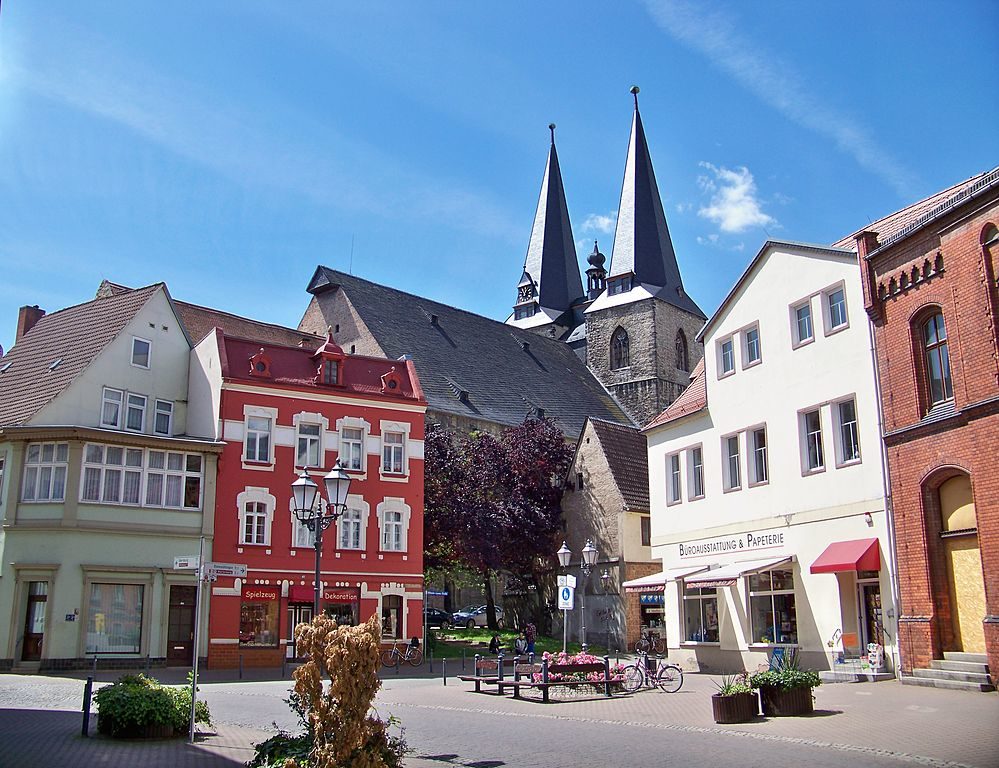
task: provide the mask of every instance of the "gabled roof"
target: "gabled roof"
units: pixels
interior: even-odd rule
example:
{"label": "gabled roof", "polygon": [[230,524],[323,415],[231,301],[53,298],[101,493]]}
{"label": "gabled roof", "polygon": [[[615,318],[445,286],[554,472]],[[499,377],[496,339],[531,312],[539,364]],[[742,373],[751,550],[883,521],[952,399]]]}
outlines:
{"label": "gabled roof", "polygon": [[127,289],[43,316],[0,361],[0,428],[24,424],[66,389],[117,336],[157,291],[167,289],[163,283],[132,290]]}
{"label": "gabled roof", "polygon": [[228,336],[251,339],[255,339],[259,342],[291,346],[301,345],[315,349],[323,343],[323,337],[294,329],[250,319],[217,310],[175,300],[175,306],[190,337],[195,344],[201,340],[214,328],[219,328]]}
{"label": "gabled roof", "polygon": [[307,288],[321,303],[341,289],[387,357],[412,356],[430,410],[503,425],[518,425],[541,409],[567,434],[576,437],[588,415],[630,425],[630,419],[567,344],[478,315],[321,266]]}
{"label": "gabled roof", "polygon": [[691,375],[691,382],[681,395],[668,406],[663,413],[643,428],[641,432],[646,432],[704,409],[707,405],[706,378],[703,357],[695,367]]}
{"label": "gabled roof", "polygon": [[597,419],[589,419],[590,423],[600,442],[614,480],[629,510],[648,511],[650,507],[647,452],[648,448],[646,439],[637,428],[613,423]]}

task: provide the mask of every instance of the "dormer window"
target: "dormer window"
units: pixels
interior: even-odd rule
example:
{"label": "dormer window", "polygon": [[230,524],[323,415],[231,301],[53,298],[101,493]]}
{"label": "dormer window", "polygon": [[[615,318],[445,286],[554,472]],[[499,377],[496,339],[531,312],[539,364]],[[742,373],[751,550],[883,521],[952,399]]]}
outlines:
{"label": "dormer window", "polygon": [[262,347],[257,353],[250,358],[250,375],[255,377],[270,378],[270,360]]}
{"label": "dormer window", "polygon": [[342,363],[345,358],[344,352],[333,339],[333,327],[328,327],[327,341],[311,356],[313,360],[319,360],[316,375],[313,381],[328,386],[338,386],[342,384]]}
{"label": "dormer window", "polygon": [[607,286],[608,295],[612,296],[630,291],[633,286],[632,275],[623,276],[612,278],[607,281]]}
{"label": "dormer window", "polygon": [[515,306],[515,320],[521,320],[529,318],[536,314],[538,308],[536,303],[532,302],[528,304]]}
{"label": "dormer window", "polygon": [[322,371],[323,370],[322,380],[324,384],[330,386],[339,384],[339,362],[335,360],[329,359],[323,361]]}

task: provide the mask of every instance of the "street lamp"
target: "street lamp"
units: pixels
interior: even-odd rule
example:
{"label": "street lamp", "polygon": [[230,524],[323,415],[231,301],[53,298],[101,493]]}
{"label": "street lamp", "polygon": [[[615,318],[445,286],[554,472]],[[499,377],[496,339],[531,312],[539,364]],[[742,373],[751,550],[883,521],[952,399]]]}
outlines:
{"label": "street lamp", "polygon": [[610,626],[612,609],[606,605],[606,595],[608,594],[611,577],[609,570],[605,568],[600,577],[603,593],[605,597],[605,607],[604,612],[606,635],[606,646],[609,652],[611,645],[610,630]]}
{"label": "street lamp", "polygon": [[[565,541],[557,552],[559,562],[562,569],[566,569],[568,567],[572,554]],[[568,611],[563,609],[563,653],[567,652],[567,623]]]}
{"label": "street lamp", "polygon": [[322,534],[342,515],[346,508],[346,504],[351,478],[343,469],[338,459],[331,470],[323,479],[326,490],[327,502],[321,497],[318,486],[309,475],[307,469],[303,469],[301,475],[291,485],[294,508],[294,513],[299,522],[315,535],[315,583],[313,613],[314,617],[319,615],[322,588],[320,579],[321,569]]}
{"label": "street lamp", "polygon": [[584,653],[588,650],[588,646],[586,642],[586,622],[585,599],[586,590],[592,569],[597,560],[598,552],[591,540],[588,540],[582,551],[582,561],[581,565],[584,578],[583,587],[581,593],[581,611],[582,615],[581,638],[581,648]]}

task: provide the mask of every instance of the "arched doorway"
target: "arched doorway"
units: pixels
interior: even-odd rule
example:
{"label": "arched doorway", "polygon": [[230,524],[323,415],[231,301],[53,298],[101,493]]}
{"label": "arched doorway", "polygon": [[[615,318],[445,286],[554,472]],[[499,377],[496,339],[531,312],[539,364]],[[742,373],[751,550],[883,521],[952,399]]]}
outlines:
{"label": "arched doorway", "polygon": [[938,490],[941,519],[941,534],[950,602],[953,638],[950,650],[974,653],[986,653],[983,620],[986,613],[984,584],[976,516],[970,477],[960,474],[942,483]]}

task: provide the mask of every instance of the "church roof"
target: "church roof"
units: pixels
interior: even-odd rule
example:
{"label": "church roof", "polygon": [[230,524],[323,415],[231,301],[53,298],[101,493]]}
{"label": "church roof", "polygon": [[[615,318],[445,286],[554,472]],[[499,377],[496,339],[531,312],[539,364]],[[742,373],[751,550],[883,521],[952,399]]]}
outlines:
{"label": "church roof", "polygon": [[388,358],[412,357],[430,410],[507,426],[521,424],[526,416],[542,415],[552,418],[567,435],[577,436],[588,415],[623,424],[631,423],[624,411],[567,344],[472,313],[321,266],[315,272],[308,289],[320,302],[340,289]]}
{"label": "church roof", "polygon": [[650,509],[647,453],[648,449],[647,440],[637,428],[608,422],[598,419],[590,419],[590,423],[598,437],[615,483],[623,497],[628,509],[646,511]]}

